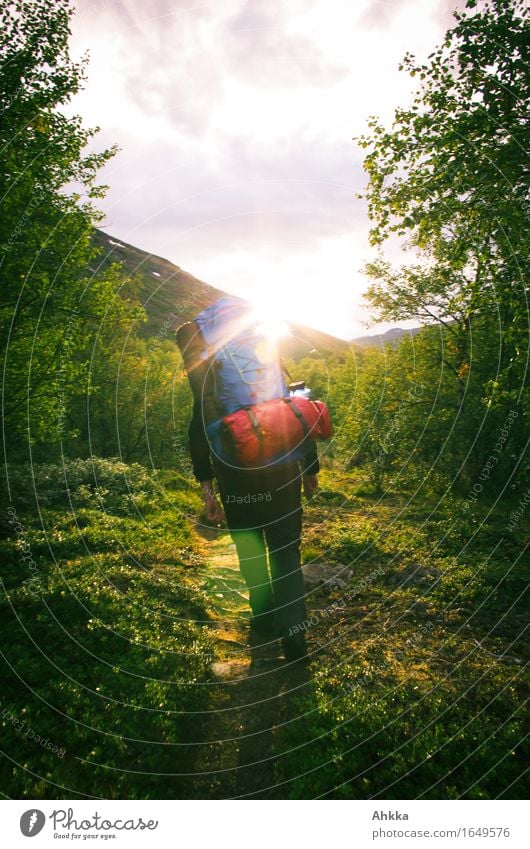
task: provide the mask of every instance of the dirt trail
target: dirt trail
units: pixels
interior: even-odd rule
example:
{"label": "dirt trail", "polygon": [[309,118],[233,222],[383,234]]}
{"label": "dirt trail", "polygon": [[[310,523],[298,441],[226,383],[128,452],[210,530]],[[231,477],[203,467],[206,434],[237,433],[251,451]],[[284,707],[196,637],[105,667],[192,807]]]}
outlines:
{"label": "dirt trail", "polygon": [[239,571],[237,557],[227,532],[206,532],[201,543],[202,552],[208,562],[205,590],[211,599],[215,614],[212,627],[217,643],[217,660],[211,665],[215,684],[212,688],[211,713],[205,718],[201,736],[204,741],[195,763],[196,776],[193,780],[193,798],[283,798],[286,786],[276,786],[284,780],[280,737],[282,723],[297,721],[297,701],[311,690],[311,671],[305,664],[287,664],[282,658],[280,641],[250,643],[248,602],[244,583]]}

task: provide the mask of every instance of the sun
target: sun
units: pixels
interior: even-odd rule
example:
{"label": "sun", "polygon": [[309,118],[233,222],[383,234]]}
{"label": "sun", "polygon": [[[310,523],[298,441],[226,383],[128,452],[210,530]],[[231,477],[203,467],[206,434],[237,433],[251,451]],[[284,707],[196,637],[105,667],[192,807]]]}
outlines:
{"label": "sun", "polygon": [[257,327],[257,331],[265,336],[272,341],[276,341],[290,334],[290,330],[289,326],[285,321],[277,319],[267,319],[258,323]]}
{"label": "sun", "polygon": [[254,308],[251,314],[251,323],[256,325],[256,332],[264,336],[271,341],[275,342],[290,334],[291,331],[288,323],[282,317],[278,315],[271,303],[265,304],[261,301],[259,304],[254,303]]}

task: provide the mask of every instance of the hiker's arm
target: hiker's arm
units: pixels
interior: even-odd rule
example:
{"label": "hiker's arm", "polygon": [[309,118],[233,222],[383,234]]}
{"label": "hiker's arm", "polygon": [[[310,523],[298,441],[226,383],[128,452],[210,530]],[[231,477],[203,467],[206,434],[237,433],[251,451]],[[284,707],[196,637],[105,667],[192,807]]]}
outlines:
{"label": "hiker's arm", "polygon": [[318,480],[317,476],[320,470],[318,455],[315,442],[311,439],[303,461],[303,483],[304,493],[308,499],[318,490]]}
{"label": "hiker's arm", "polygon": [[194,475],[200,483],[205,512],[208,520],[217,523],[225,521],[224,511],[216,496],[213,486],[213,471],[210,454],[210,447],[205,434],[200,404],[194,404],[192,419],[189,428],[189,445]]}
{"label": "hiker's arm", "polygon": [[303,469],[304,475],[316,476],[320,470],[318,455],[314,440],[310,440],[303,461]]}
{"label": "hiker's arm", "polygon": [[222,505],[219,503],[214,489],[212,480],[201,481],[201,489],[206,516],[209,521],[217,523],[221,523],[226,521],[226,519]]}

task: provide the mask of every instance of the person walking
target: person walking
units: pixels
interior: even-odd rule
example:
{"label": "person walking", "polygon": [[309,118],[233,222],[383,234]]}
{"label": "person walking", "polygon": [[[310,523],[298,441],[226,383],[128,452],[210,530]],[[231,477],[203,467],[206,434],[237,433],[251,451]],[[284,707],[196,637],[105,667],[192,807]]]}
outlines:
{"label": "person walking", "polygon": [[[308,657],[305,636],[299,627],[307,618],[300,550],[302,519],[301,490],[309,497],[318,490],[319,461],[315,445],[304,423],[305,437],[297,450],[284,452],[261,465],[244,466],[227,458],[215,436],[216,426],[226,405],[227,384],[231,395],[239,390],[238,374],[246,392],[251,387],[251,400],[256,396],[256,387],[270,378],[270,363],[260,352],[258,367],[249,366],[249,345],[260,347],[255,338],[235,331],[233,321],[229,332],[211,332],[209,340],[222,338],[223,354],[219,354],[220,346],[204,345],[203,339],[197,344],[196,324],[177,337],[184,357],[194,396],[193,412],[189,428],[189,448],[194,475],[200,486],[207,520],[219,524],[225,520],[237,552],[241,572],[249,592],[252,634],[266,642],[280,637],[286,661],[298,661]],[[244,409],[261,441],[266,430],[261,433],[252,411],[259,413],[259,408],[241,404],[241,398],[231,406],[237,411]],[[220,311],[232,309],[241,317],[241,299],[226,298],[218,303]],[[244,363],[246,369],[227,371],[235,363]],[[266,392],[274,396],[280,390],[268,387]],[[212,305],[213,315],[218,324],[216,305]],[[210,324],[214,321],[211,311],[206,318]],[[255,372],[260,372],[260,381],[254,380]],[[289,394],[284,383],[281,395]],[[219,498],[216,493],[214,481],[218,482]],[[242,338],[246,347],[241,355]],[[201,329],[207,337],[206,324]],[[252,380],[247,377],[252,368]],[[295,416],[301,417],[296,407]]]}

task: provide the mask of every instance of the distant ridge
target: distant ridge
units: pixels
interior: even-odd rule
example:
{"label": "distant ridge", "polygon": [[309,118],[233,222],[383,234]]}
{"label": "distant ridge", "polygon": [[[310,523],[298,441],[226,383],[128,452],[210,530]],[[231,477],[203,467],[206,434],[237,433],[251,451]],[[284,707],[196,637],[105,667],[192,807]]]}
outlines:
{"label": "distant ridge", "polygon": [[[93,243],[102,250],[98,262],[100,268],[115,262],[122,262],[127,274],[124,284],[124,294],[128,291],[127,279],[138,281],[140,289],[139,296],[147,315],[147,321],[139,330],[142,335],[155,336],[165,327],[164,338],[171,338],[171,330],[193,317],[212,302],[227,293],[198,279],[166,259],[146,252],[96,228],[93,235]],[[324,354],[343,355],[351,348],[351,343],[296,322],[288,321],[293,335],[282,341],[284,355],[299,358],[311,353],[316,356]],[[131,281],[129,289],[134,288]]]}
{"label": "distant ridge", "polygon": [[372,347],[383,347],[387,344],[397,344],[406,335],[415,335],[423,329],[422,327],[415,327],[410,329],[396,328],[392,328],[384,333],[364,336],[356,338],[350,341],[353,346]]}

